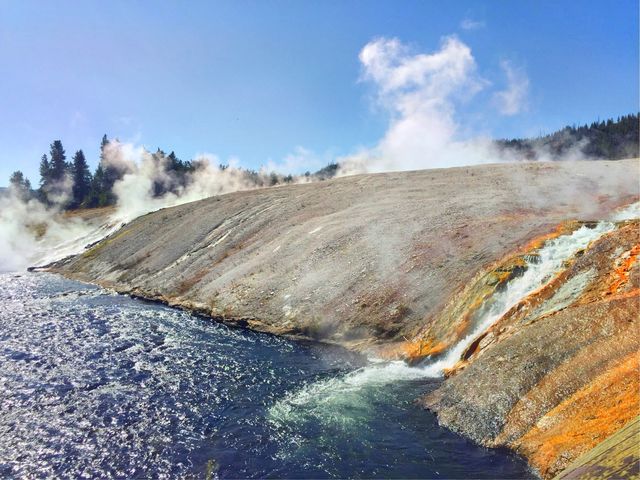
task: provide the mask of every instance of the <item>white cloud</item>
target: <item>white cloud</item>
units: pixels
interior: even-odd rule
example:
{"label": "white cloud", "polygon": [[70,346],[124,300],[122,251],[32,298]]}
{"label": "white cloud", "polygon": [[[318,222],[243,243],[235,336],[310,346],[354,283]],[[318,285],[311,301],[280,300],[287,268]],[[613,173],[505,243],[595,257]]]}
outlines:
{"label": "white cloud", "polygon": [[397,39],[379,38],[365,45],[359,56],[363,69],[363,79],[372,82],[376,89],[377,100],[389,114],[390,120],[387,131],[375,147],[339,160],[344,166],[342,173],[353,173],[359,171],[407,170],[477,163],[486,159],[483,140],[474,140],[473,145],[458,137],[459,128],[455,120],[456,104],[469,100],[489,84],[478,75],[476,63],[469,47],[454,36],[443,38],[440,49],[430,54],[414,53]]}
{"label": "white cloud", "polygon": [[485,22],[481,21],[474,20],[470,18],[466,18],[461,21],[460,26],[461,29],[469,31],[473,30],[477,30],[485,27]]}
{"label": "white cloud", "polygon": [[502,61],[501,66],[507,78],[507,89],[494,93],[494,100],[501,114],[508,116],[512,116],[527,110],[528,104],[529,80],[526,74],[522,69],[518,69],[512,66],[510,62],[506,61]]}

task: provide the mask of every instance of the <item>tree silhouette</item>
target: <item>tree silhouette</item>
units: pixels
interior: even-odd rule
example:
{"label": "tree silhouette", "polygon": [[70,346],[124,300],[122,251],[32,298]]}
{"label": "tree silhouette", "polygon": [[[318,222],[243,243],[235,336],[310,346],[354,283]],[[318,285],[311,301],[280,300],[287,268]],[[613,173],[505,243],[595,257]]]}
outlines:
{"label": "tree silhouette", "polygon": [[66,158],[64,149],[60,140],[55,140],[50,147],[50,178],[53,183],[63,181],[67,172],[68,166],[66,162]]}
{"label": "tree silhouette", "polygon": [[73,192],[73,199],[70,206],[73,208],[78,208],[84,204],[88,198],[91,188],[91,182],[92,178],[89,168],[82,150],[78,150],[73,157],[72,171],[73,185],[72,194]]}

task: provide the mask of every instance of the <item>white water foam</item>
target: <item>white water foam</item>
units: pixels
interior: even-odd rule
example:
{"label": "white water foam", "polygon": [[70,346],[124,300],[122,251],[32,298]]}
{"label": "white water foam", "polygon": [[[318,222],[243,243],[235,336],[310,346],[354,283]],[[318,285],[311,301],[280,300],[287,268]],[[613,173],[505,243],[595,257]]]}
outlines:
{"label": "white water foam", "polygon": [[612,216],[612,221],[621,221],[635,219],[640,219],[640,201],[629,205],[617,212]]}
{"label": "white water foam", "polygon": [[333,431],[347,432],[356,431],[368,422],[377,402],[390,400],[394,393],[389,387],[400,383],[425,378],[425,373],[422,369],[410,367],[404,361],[380,362],[373,359],[371,364],[339,377],[333,377],[305,385],[301,389],[291,392],[276,402],[268,411],[268,420],[280,431],[284,430],[283,441],[288,444],[302,443],[303,439],[296,436],[297,428],[304,430],[304,425],[309,422],[322,425]]}

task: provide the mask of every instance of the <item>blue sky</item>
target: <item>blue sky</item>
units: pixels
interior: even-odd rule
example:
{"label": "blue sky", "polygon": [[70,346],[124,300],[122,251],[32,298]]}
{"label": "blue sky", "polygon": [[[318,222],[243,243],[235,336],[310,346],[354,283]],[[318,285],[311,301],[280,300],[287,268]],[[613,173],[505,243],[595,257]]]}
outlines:
{"label": "blue sky", "polygon": [[[102,133],[154,149],[174,150],[184,160],[204,152],[217,154],[223,162],[235,156],[243,166],[254,168],[298,155],[312,167],[377,143],[389,128],[390,109],[381,108],[378,97],[382,85],[366,77],[358,54],[375,39],[397,39],[410,55],[433,54],[452,35],[472,53],[476,77],[484,86],[470,98],[455,104],[456,135],[525,136],[551,131],[566,124],[586,122],[638,111],[638,1],[404,1],[306,1],[134,2],[0,1],[0,184],[4,184],[12,170],[21,169],[36,184],[39,159],[54,139],[61,139],[69,157],[81,147],[94,166]],[[508,113],[496,103],[499,92],[509,88],[506,65],[525,88],[516,107]]]}

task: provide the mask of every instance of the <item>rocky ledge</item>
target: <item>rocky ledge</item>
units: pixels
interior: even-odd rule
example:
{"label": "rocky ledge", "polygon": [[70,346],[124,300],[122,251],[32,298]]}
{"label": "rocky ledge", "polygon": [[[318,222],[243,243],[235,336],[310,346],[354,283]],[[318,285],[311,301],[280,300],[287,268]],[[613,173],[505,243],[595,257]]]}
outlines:
{"label": "rocky ledge", "polygon": [[441,387],[423,399],[424,405],[437,412],[440,423],[490,447],[507,446],[523,454],[544,478],[553,477],[571,462],[637,417],[640,403],[638,322],[640,318],[640,266],[638,262],[640,221],[619,223],[618,228],[595,241],[544,288],[537,290],[513,308],[472,345]]}

